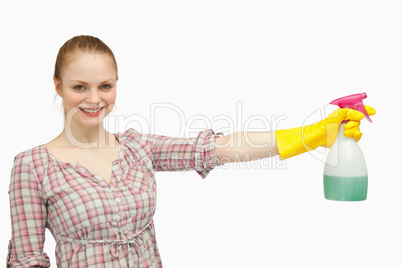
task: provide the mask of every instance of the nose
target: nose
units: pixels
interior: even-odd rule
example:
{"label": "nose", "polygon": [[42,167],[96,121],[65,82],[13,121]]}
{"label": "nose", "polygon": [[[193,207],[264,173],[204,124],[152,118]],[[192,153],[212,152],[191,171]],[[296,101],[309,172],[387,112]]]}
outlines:
{"label": "nose", "polygon": [[101,98],[100,94],[97,89],[92,89],[87,91],[86,99],[86,103],[97,104],[99,104],[101,100]]}

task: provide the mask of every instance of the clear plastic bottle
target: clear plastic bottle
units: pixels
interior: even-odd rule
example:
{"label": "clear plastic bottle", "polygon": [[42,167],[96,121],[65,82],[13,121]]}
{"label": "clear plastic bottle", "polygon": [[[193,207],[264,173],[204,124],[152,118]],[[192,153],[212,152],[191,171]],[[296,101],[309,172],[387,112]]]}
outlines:
{"label": "clear plastic bottle", "polygon": [[[336,141],[331,148],[328,154],[324,168],[324,192],[325,198],[329,200],[346,201],[361,201],[366,200],[368,187],[368,177],[367,168],[364,156],[359,146],[354,138],[349,138],[344,135],[344,127],[347,121],[343,121],[340,126]],[[372,122],[366,111],[362,100],[368,97],[366,93],[359,93],[336,99],[330,103],[338,106],[341,108],[355,109],[364,114],[365,118],[370,122]]]}
{"label": "clear plastic bottle", "polygon": [[338,135],[335,142],[328,153],[324,169],[324,194],[326,199],[340,201],[361,201],[366,200],[368,187],[368,174],[365,159],[361,149],[354,138],[349,138],[344,135],[344,126],[347,122],[343,122],[340,126]]}

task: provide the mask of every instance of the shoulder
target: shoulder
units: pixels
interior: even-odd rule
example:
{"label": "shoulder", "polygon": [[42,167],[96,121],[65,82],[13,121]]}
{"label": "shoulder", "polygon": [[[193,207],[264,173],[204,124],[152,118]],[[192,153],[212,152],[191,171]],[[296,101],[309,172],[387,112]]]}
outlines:
{"label": "shoulder", "polygon": [[136,136],[138,136],[142,134],[133,128],[129,128],[124,131],[124,136],[128,137],[133,138]]}
{"label": "shoulder", "polygon": [[129,128],[123,132],[118,134],[122,136],[120,136],[126,145],[133,154],[139,153],[140,155],[145,156],[151,157],[152,153],[153,141],[152,139],[153,135],[147,134],[142,133],[133,128]]}
{"label": "shoulder", "polygon": [[43,173],[44,166],[48,163],[48,159],[47,154],[43,147],[43,145],[39,145],[34,147],[33,147],[20,152],[14,156],[13,170],[15,172],[22,169],[27,169],[27,168],[33,172],[37,175],[39,175]]}
{"label": "shoulder", "polygon": [[43,150],[42,145],[38,145],[38,146],[33,147],[20,152],[14,156],[14,161],[21,161],[28,162],[32,162],[37,158],[43,154]]}
{"label": "shoulder", "polygon": [[140,133],[140,132],[133,128],[128,128],[128,129],[123,132],[124,133],[119,133],[120,137],[122,137],[128,143],[137,143],[142,144],[144,141],[145,143],[149,142],[150,136],[149,134]]}

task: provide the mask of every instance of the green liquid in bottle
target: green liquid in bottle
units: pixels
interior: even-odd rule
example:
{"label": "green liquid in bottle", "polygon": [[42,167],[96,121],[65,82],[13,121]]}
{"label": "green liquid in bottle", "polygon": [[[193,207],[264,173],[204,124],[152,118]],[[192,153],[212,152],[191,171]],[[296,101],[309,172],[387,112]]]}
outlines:
{"label": "green liquid in bottle", "polygon": [[344,177],[330,176],[324,174],[324,190],[325,198],[329,200],[344,201],[361,201],[366,200],[367,196],[368,182],[368,176],[350,177]]}

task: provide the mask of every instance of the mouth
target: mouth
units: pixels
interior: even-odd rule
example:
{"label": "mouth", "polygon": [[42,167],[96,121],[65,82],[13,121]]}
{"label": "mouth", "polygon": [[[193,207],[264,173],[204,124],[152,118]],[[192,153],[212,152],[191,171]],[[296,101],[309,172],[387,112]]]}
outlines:
{"label": "mouth", "polygon": [[105,107],[103,107],[96,109],[88,109],[80,107],[78,107],[80,110],[86,114],[91,115],[95,115],[99,114],[99,112]]}

